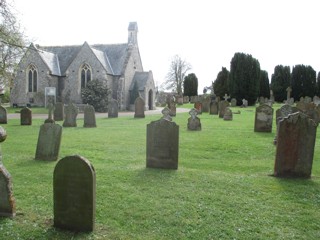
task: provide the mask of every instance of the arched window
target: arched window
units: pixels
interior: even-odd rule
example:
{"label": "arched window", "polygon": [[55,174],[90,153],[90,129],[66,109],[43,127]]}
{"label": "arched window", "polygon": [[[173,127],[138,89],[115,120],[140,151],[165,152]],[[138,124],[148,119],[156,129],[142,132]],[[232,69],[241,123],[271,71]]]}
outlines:
{"label": "arched window", "polygon": [[88,64],[84,64],[81,69],[81,88],[85,88],[88,82],[91,81],[91,69],[89,65]]}
{"label": "arched window", "polygon": [[36,67],[34,65],[30,65],[28,68],[28,74],[27,78],[28,82],[28,92],[37,92],[37,81],[38,75]]}

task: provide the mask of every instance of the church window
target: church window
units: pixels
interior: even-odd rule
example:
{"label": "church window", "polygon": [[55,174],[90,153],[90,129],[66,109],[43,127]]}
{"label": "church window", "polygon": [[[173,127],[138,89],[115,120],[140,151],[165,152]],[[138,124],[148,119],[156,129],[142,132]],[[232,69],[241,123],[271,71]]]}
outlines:
{"label": "church window", "polygon": [[81,88],[85,88],[88,82],[91,81],[91,68],[88,66],[90,65],[84,64],[81,69]]}
{"label": "church window", "polygon": [[36,67],[34,65],[30,65],[28,68],[28,92],[37,92],[37,83],[38,75]]}

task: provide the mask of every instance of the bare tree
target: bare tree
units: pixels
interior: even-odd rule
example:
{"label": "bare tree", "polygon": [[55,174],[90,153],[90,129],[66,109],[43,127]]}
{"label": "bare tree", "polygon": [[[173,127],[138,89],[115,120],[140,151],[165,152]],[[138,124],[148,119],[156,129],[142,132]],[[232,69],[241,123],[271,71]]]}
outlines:
{"label": "bare tree", "polygon": [[182,88],[183,82],[187,72],[191,69],[191,65],[180,57],[179,55],[175,55],[172,59],[169,71],[167,75],[166,80],[164,83],[164,88],[168,90],[168,89],[172,89],[172,90],[177,92],[180,95],[182,95]]}
{"label": "bare tree", "polygon": [[13,74],[19,60],[22,54],[25,47],[24,36],[21,30],[17,20],[13,12],[13,8],[7,0],[0,0],[0,85],[5,86],[3,85],[9,86],[13,78]]}

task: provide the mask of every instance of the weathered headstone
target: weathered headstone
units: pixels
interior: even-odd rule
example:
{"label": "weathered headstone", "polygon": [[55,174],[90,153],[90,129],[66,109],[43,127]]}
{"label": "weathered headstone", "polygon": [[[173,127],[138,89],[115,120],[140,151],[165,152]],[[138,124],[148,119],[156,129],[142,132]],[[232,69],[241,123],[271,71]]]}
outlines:
{"label": "weathered headstone", "polygon": [[0,124],[7,124],[7,111],[5,107],[4,109],[4,107],[0,105]]}
{"label": "weathered headstone", "polygon": [[91,105],[86,105],[84,109],[84,123],[83,127],[92,128],[97,127],[96,123],[95,110],[93,106]]}
{"label": "weathered headstone", "polygon": [[234,98],[232,98],[231,101],[231,107],[236,107],[237,105],[237,100]]}
{"label": "weathered headstone", "polygon": [[63,123],[63,127],[75,127],[77,126],[77,122],[76,121],[78,113],[78,109],[74,104],[70,102],[66,107],[65,110],[65,118]]}
{"label": "weathered headstone", "polygon": [[170,111],[170,116],[176,116],[176,104],[173,100],[172,103],[171,101],[169,105],[168,103],[168,107]]}
{"label": "weathered headstone", "polygon": [[225,120],[229,120],[229,121],[233,120],[233,114],[230,108],[228,107],[226,107],[224,113],[223,119]]}
{"label": "weathered headstone", "polygon": [[183,99],[183,103],[189,103],[189,96],[184,96]]}
{"label": "weathered headstone", "polygon": [[117,100],[113,99],[111,99],[108,104],[108,118],[117,118],[118,116],[118,104]]}
{"label": "weathered headstone", "polygon": [[272,132],[273,114],[273,108],[268,105],[264,104],[256,108],[255,118],[254,129],[255,132]]}
{"label": "weathered headstone", "polygon": [[223,118],[225,113],[226,108],[229,107],[229,102],[227,101],[220,101],[219,104],[219,118]]}
{"label": "weathered headstone", "polygon": [[217,103],[215,100],[211,102],[210,105],[210,114],[213,115],[217,115],[219,111],[218,105],[218,101]]}
{"label": "weathered headstone", "polygon": [[194,103],[194,107],[198,112],[198,114],[202,114],[202,103],[198,101]]}
{"label": "weathered headstone", "polygon": [[137,97],[135,101],[135,111],[134,118],[145,118],[144,107],[145,103],[143,99],[141,97]]}
{"label": "weathered headstone", "polygon": [[62,128],[60,125],[53,123],[44,123],[40,128],[37,145],[35,157],[36,160],[54,161],[58,159],[59,152],[60,148],[62,133]]}
{"label": "weathered headstone", "polygon": [[289,85],[289,88],[288,86],[286,90],[287,94],[287,104],[289,102],[291,95],[292,89]]}
{"label": "weathered headstone", "polygon": [[187,129],[190,130],[200,131],[201,129],[201,124],[200,120],[197,116],[198,113],[196,109],[194,108],[190,110],[189,113],[191,117],[188,118],[188,122]]}
{"label": "weathered headstone", "polygon": [[21,108],[20,115],[20,119],[21,125],[32,125],[32,112],[30,108],[26,107],[22,109]]}
{"label": "weathered headstone", "polygon": [[248,107],[248,101],[246,99],[242,99],[242,106],[240,106],[245,108]]}
{"label": "weathered headstone", "polygon": [[55,122],[53,118],[54,105],[51,103],[49,103],[47,107],[48,109],[48,117],[45,121],[45,123],[53,123]]}
{"label": "weathered headstone", "polygon": [[54,109],[54,120],[57,121],[63,121],[64,117],[64,104],[61,102],[56,102]]}
{"label": "weathered headstone", "polygon": [[68,156],[60,160],[56,165],[54,171],[53,182],[54,214],[54,226],[58,228],[82,232],[93,231],[95,223],[96,199],[96,177],[94,168],[88,160],[78,155]]}
{"label": "weathered headstone", "polygon": [[202,112],[209,112],[210,106],[211,98],[212,97],[208,96],[202,100]]}
{"label": "weathered headstone", "polygon": [[316,135],[317,124],[314,121],[304,114],[300,112],[296,112],[298,113],[291,114],[286,117],[279,122],[279,127],[275,162],[274,171],[274,176],[281,177],[310,177],[312,168]]}
{"label": "weathered headstone", "polygon": [[[2,162],[2,153],[0,148],[0,216],[7,217],[14,217],[16,213],[15,210],[15,199],[13,195],[12,187],[12,183],[11,176],[7,170],[4,166]],[[7,135],[5,130],[0,126],[0,142],[6,141],[5,140]]]}
{"label": "weathered headstone", "polygon": [[178,167],[179,138],[179,126],[175,123],[166,119],[166,117],[164,117],[159,120],[151,122],[147,126],[147,146],[146,167],[151,168],[177,169]]}

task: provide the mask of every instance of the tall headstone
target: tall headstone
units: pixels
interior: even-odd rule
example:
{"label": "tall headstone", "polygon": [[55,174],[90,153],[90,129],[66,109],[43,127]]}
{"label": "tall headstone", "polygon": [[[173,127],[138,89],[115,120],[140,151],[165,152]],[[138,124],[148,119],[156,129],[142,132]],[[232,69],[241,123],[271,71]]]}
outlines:
{"label": "tall headstone", "polygon": [[94,230],[96,205],[96,176],[94,168],[88,160],[83,157],[76,155],[72,156],[68,156],[60,160],[56,165],[54,170],[53,181],[54,214],[54,226],[58,228],[74,231],[86,232]]}
{"label": "tall headstone", "polygon": [[[154,121],[147,125],[147,146],[146,167],[151,168],[178,169],[179,137],[179,126],[175,123],[166,119],[169,119],[164,115],[160,120]],[[163,109],[163,115],[168,114],[168,110]]]}
{"label": "tall headstone", "polygon": [[292,89],[289,85],[289,88],[288,86],[286,90],[287,94],[287,104],[289,104],[291,94],[292,90]]}
{"label": "tall headstone", "polygon": [[135,101],[135,111],[134,118],[145,118],[144,108],[145,104],[144,100],[140,97],[137,97]]}
{"label": "tall headstone", "polygon": [[254,132],[272,132],[273,114],[273,108],[268,105],[264,104],[256,108],[255,119],[254,128]]}
{"label": "tall headstone", "polygon": [[32,112],[30,108],[26,107],[22,109],[21,108],[20,115],[20,119],[21,125],[32,125]]}
{"label": "tall headstone", "polygon": [[6,108],[4,108],[1,104],[0,107],[0,124],[7,124],[7,112]]}
{"label": "tall headstone", "polygon": [[212,97],[208,96],[202,100],[202,112],[209,112],[210,106],[211,98]]}
{"label": "tall headstone", "polygon": [[77,122],[76,121],[78,113],[78,109],[74,104],[70,102],[66,107],[65,110],[65,118],[63,123],[63,127],[75,127],[77,126]]}
{"label": "tall headstone", "polygon": [[57,102],[55,103],[54,112],[54,120],[57,121],[63,121],[64,119],[64,104],[61,102]]}
{"label": "tall headstone", "polygon": [[188,122],[187,129],[189,130],[200,131],[201,129],[201,125],[200,118],[197,117],[198,111],[194,108],[189,111],[190,117],[188,118]]}
{"label": "tall headstone", "polygon": [[[2,153],[0,148],[0,216],[7,217],[14,217],[16,213],[15,204],[15,199],[13,195],[12,184],[11,176],[7,170],[4,166],[2,162]],[[0,126],[0,142],[6,141],[5,140],[7,135],[5,130]]]}
{"label": "tall headstone", "polygon": [[170,102],[170,104],[168,104],[168,107],[170,111],[170,116],[176,116],[176,103],[174,102]]}
{"label": "tall headstone", "polygon": [[314,121],[304,114],[300,112],[296,112],[298,113],[291,114],[279,121],[279,125],[275,163],[274,170],[274,176],[281,177],[310,177],[312,168],[316,135],[317,124]]}
{"label": "tall headstone", "polygon": [[62,128],[60,125],[53,123],[44,123],[40,128],[37,145],[35,157],[36,160],[54,161],[58,159],[59,152],[60,148],[62,133]]}
{"label": "tall headstone", "polygon": [[93,106],[91,105],[86,105],[84,109],[84,123],[83,127],[92,128],[97,127],[96,122],[95,114],[95,110]]}
{"label": "tall headstone", "polygon": [[113,99],[111,99],[108,104],[108,118],[117,118],[118,116],[118,104],[117,100]]}
{"label": "tall headstone", "polygon": [[219,104],[219,118],[223,118],[225,113],[226,108],[229,107],[229,102],[227,101],[220,101]]}
{"label": "tall headstone", "polygon": [[217,115],[219,111],[218,104],[218,102],[214,100],[214,102],[213,100],[210,104],[210,115]]}

